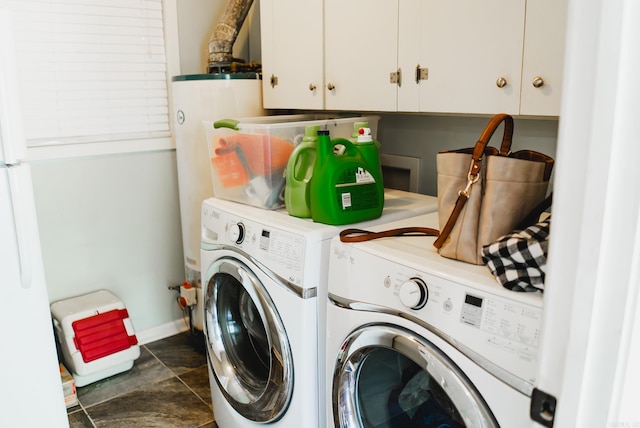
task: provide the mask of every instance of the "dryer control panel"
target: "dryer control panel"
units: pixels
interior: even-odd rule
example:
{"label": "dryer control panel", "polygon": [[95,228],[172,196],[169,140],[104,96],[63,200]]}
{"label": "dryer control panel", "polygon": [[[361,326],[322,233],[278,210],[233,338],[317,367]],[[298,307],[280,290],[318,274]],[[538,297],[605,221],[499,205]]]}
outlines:
{"label": "dryer control panel", "polygon": [[[439,336],[480,365],[502,378],[511,377],[532,386],[535,380],[542,315],[542,296],[529,293],[517,293],[502,287],[484,266],[477,266],[443,258],[429,248],[425,241],[415,246],[428,250],[397,253],[387,250],[375,255],[361,249],[368,246],[351,246],[333,241],[332,245],[329,293],[352,302],[369,304],[373,311],[377,310],[407,319]],[[415,244],[423,238],[411,239],[411,244]]]}

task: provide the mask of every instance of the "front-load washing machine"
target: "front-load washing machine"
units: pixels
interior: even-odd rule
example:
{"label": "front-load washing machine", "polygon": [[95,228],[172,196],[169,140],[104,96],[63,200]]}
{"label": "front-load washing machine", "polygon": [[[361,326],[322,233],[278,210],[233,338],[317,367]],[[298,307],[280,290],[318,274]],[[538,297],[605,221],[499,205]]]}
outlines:
{"label": "front-load washing machine", "polygon": [[[285,210],[266,210],[215,198],[204,200],[202,207],[202,227],[201,260],[204,301],[203,308],[204,329],[214,413],[217,425],[222,428],[241,428],[269,424],[280,427],[314,427],[325,428],[324,357],[329,246],[332,238],[348,226],[331,226],[289,216]],[[437,210],[437,201],[435,197],[388,189],[382,216],[372,221],[357,223],[357,227],[364,228]]]}
{"label": "front-load washing machine", "polygon": [[[535,377],[542,312],[542,295],[513,292],[500,285],[486,268],[440,257],[432,245],[435,237],[388,237],[361,243],[345,243],[334,237],[331,245],[327,316],[326,365],[328,427],[500,427],[509,428],[530,426],[529,408]],[[418,226],[438,228],[437,212],[385,225],[382,229]]]}

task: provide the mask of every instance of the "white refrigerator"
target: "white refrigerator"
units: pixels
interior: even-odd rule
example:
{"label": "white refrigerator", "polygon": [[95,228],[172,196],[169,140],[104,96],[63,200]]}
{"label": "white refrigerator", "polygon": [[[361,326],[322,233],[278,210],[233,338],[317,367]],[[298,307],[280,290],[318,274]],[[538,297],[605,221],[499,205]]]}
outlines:
{"label": "white refrigerator", "polygon": [[26,149],[18,94],[12,26],[10,13],[0,7],[0,285],[3,304],[0,310],[0,377],[4,392],[0,400],[0,425],[8,427],[69,427],[63,395],[42,260],[31,177],[30,167],[25,161]]}

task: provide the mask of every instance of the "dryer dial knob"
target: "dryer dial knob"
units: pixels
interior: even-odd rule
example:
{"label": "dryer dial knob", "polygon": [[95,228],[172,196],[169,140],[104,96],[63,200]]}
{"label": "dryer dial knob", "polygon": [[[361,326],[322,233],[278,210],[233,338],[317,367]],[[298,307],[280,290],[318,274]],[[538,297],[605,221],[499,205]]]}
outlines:
{"label": "dryer dial knob", "polygon": [[236,243],[237,244],[241,244],[243,241],[245,237],[245,227],[243,223],[235,223],[237,224],[232,224],[229,230],[229,234],[230,240]]}
{"label": "dryer dial knob", "polygon": [[398,293],[401,303],[408,308],[413,309],[420,309],[424,307],[428,299],[428,287],[422,279],[414,277],[404,282],[400,287]]}

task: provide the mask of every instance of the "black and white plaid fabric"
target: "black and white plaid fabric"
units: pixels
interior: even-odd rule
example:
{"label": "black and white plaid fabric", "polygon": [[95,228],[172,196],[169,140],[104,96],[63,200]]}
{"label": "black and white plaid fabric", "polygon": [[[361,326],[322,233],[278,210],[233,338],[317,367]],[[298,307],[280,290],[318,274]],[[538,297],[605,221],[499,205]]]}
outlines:
{"label": "black and white plaid fabric", "polygon": [[494,276],[507,288],[514,291],[539,292],[544,291],[544,284],[550,224],[550,217],[523,230],[503,236],[493,243],[484,246],[482,252],[483,260]]}

